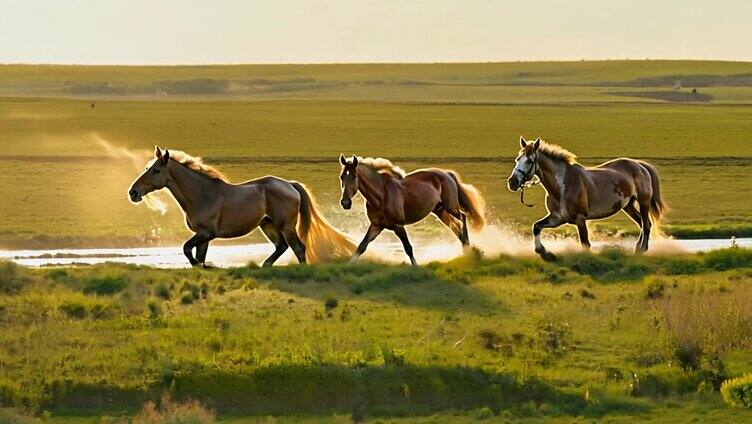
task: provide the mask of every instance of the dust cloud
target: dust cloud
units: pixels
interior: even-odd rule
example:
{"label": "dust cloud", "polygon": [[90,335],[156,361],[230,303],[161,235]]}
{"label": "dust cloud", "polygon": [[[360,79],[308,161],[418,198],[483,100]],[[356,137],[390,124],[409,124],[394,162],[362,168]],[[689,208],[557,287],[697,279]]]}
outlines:
{"label": "dust cloud", "polygon": [[[152,158],[152,152],[146,150],[138,151],[133,151],[123,147],[117,147],[97,134],[93,132],[92,137],[103,150],[108,157],[127,160],[133,165],[135,171],[140,175],[144,170],[146,165]],[[169,209],[166,200],[166,195],[162,190],[158,190],[143,196],[143,203],[150,209],[158,212],[163,215],[167,213]]]}

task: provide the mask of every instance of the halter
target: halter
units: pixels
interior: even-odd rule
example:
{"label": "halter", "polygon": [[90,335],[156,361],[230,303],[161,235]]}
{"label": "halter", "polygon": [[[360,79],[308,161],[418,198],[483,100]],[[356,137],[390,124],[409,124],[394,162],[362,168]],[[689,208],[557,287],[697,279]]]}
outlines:
{"label": "halter", "polygon": [[535,204],[529,204],[524,201],[524,189],[540,184],[540,181],[536,175],[537,169],[538,168],[537,161],[537,152],[535,152],[534,158],[532,161],[533,163],[527,175],[520,170],[515,170],[518,172],[525,178],[525,182],[521,184],[520,189],[520,203],[528,207],[533,207]]}

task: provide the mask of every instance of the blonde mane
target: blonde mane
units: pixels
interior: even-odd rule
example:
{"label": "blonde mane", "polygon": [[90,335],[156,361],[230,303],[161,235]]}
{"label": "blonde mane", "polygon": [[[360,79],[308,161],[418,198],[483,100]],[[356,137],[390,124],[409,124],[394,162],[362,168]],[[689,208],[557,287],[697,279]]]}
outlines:
{"label": "blonde mane", "polygon": [[404,178],[406,173],[403,169],[393,164],[390,160],[382,158],[366,158],[358,157],[358,161],[359,165],[363,165],[374,171],[378,173],[386,173],[393,176],[398,179]]}
{"label": "blonde mane", "polygon": [[192,156],[182,151],[169,149],[170,159],[171,159],[192,170],[211,178],[220,180],[224,182],[228,182],[227,177],[217,169],[204,163],[201,158]]}
{"label": "blonde mane", "polygon": [[[566,163],[571,164],[576,164],[577,156],[571,152],[558,145],[545,142],[541,142],[541,146],[539,147],[538,152],[543,154],[551,158],[560,160]],[[534,143],[529,143],[528,147],[532,149]]]}

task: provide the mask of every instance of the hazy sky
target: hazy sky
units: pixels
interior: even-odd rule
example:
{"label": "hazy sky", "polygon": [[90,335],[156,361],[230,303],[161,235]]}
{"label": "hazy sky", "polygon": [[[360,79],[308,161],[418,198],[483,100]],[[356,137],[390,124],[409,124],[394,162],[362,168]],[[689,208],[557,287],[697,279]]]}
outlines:
{"label": "hazy sky", "polygon": [[630,58],[678,58],[752,60],[752,0],[454,0],[243,0],[168,0],[0,0],[0,63],[159,64],[321,62],[431,62]]}

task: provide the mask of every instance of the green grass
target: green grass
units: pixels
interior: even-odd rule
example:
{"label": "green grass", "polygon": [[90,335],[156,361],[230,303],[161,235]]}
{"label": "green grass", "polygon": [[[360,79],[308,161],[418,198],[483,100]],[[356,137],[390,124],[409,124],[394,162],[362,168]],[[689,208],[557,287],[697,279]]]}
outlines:
{"label": "green grass", "polygon": [[[705,254],[636,257],[619,250],[563,255],[555,264],[529,258],[483,258],[476,253],[416,269],[378,264],[299,266],[269,269],[165,270],[110,264],[89,267],[30,269],[0,262],[0,404],[36,418],[0,408],[0,420],[63,423],[101,423],[103,417],[135,416],[145,403],[169,392],[176,400],[197,399],[219,413],[218,422],[348,422],[363,416],[373,422],[578,421],[629,422],[749,421],[748,411],[726,407],[718,390],[721,382],[752,371],[751,252],[740,248]],[[144,166],[107,156],[93,134],[141,154],[157,144],[203,156],[237,182],[271,173],[310,185],[327,215],[337,225],[359,236],[366,222],[359,204],[349,214],[339,210],[338,153],[390,157],[408,170],[429,166],[453,168],[483,192],[494,220],[524,233],[544,213],[541,190],[530,190],[526,198],[538,206],[527,209],[504,187],[521,134],[559,143],[578,154],[583,165],[593,165],[620,155],[646,159],[657,165],[671,210],[666,231],[682,238],[752,235],[752,200],[748,197],[752,90],[747,84],[752,63],[697,61],[608,61],[409,65],[263,65],[170,67],[0,66],[0,247],[134,246],[181,242],[187,235],[176,207],[163,217],[126,201],[125,190]],[[664,94],[676,78],[712,97],[708,104],[666,104],[677,96]],[[622,217],[592,224],[596,233],[635,232],[635,226]],[[449,233],[431,219],[410,229],[416,241]]]}
{"label": "green grass", "polygon": [[[621,155],[648,159],[658,167],[667,199],[672,208],[668,221],[681,237],[714,235],[721,237],[748,234],[752,228],[752,201],[744,193],[752,149],[748,141],[752,110],[747,107],[664,105],[554,106],[438,105],[332,102],[147,102],[99,101],[93,110],[86,101],[46,99],[1,99],[0,109],[4,130],[0,135],[0,171],[8,177],[0,179],[0,244],[6,247],[132,246],[155,240],[176,244],[187,237],[180,214],[174,211],[164,217],[128,202],[124,192],[143,167],[108,158],[93,136],[94,132],[116,145],[147,153],[156,144],[202,155],[238,182],[270,173],[308,183],[331,220],[359,236],[366,219],[359,209],[346,214],[337,207],[339,194],[337,158],[340,152],[390,157],[407,169],[435,166],[457,169],[465,180],[480,188],[495,218],[525,232],[533,222],[543,216],[542,189],[529,190],[528,199],[539,206],[531,210],[520,206],[517,195],[507,191],[503,184],[511,169],[519,135],[542,135],[546,140],[562,144],[579,155],[582,163],[590,166]],[[618,230],[635,231],[634,225],[623,217],[601,223],[611,232]],[[447,233],[432,220],[413,229],[419,233]]]}
{"label": "green grass", "polygon": [[[404,422],[428,419],[450,422],[486,414],[513,419],[529,417],[545,421],[570,421],[577,417],[600,420],[628,421],[668,415],[674,421],[700,414],[737,421],[745,412],[726,408],[711,382],[744,374],[752,368],[752,341],[744,337],[750,314],[742,311],[733,328],[712,319],[735,310],[735,302],[751,298],[752,252],[741,249],[730,249],[709,254],[665,257],[636,257],[613,249],[599,255],[571,254],[552,264],[533,259],[485,259],[475,254],[417,269],[376,264],[304,266],[264,269],[249,267],[220,270],[163,270],[120,265],[68,268],[0,270],[0,280],[16,282],[21,288],[0,299],[0,320],[3,342],[0,346],[0,403],[33,412],[50,411],[54,422],[67,422],[65,417],[116,415],[139,409],[144,402],[169,392],[175,399],[199,399],[230,422],[234,416],[304,416],[311,422],[356,414]],[[672,340],[710,340],[702,333],[666,327],[677,317],[700,308],[716,342],[701,345],[697,369],[682,369]],[[92,281],[116,281],[118,290],[90,291]],[[197,287],[195,301],[187,305],[179,299]],[[663,289],[646,296],[658,278]],[[721,368],[708,362],[705,358],[720,358]],[[83,311],[71,313],[72,304]]]}
{"label": "green grass", "polygon": [[[540,206],[531,210],[520,206],[516,196],[504,188],[520,134],[562,144],[579,155],[583,165],[594,165],[613,157],[628,156],[650,160],[658,167],[671,212],[666,232],[684,238],[746,236],[752,233],[752,202],[744,195],[752,152],[748,138],[752,116],[752,87],[727,85],[747,83],[752,64],[741,62],[683,61],[605,61],[597,62],[530,62],[471,64],[276,65],[119,67],[115,66],[0,65],[0,113],[0,172],[7,177],[0,179],[0,246],[7,248],[134,246],[157,243],[176,244],[188,236],[176,207],[164,217],[130,204],[123,193],[143,167],[108,157],[93,134],[146,155],[157,144],[206,157],[237,182],[269,174],[308,183],[333,221],[358,237],[366,224],[361,209],[346,214],[338,208],[337,156],[342,153],[390,157],[409,170],[429,166],[453,168],[482,190],[494,219],[524,233],[543,214],[541,189],[529,190],[528,199]],[[675,77],[699,85],[699,92],[713,97],[710,104],[671,104],[645,97],[666,90]],[[603,232],[632,234],[637,230],[624,216],[592,225]],[[433,220],[411,228],[414,235],[449,236]],[[153,95],[153,88],[179,94]],[[628,91],[635,96],[611,95]]]}
{"label": "green grass", "polygon": [[256,80],[288,81],[298,83],[312,79],[316,81],[373,82],[417,82],[465,84],[600,84],[617,81],[627,82],[640,78],[649,78],[670,75],[724,75],[747,74],[752,72],[752,65],[746,62],[639,60],[635,61],[532,62],[431,64],[346,64],[324,65],[225,65],[203,66],[117,66],[13,65],[0,66],[1,86],[7,89],[17,91],[22,86],[31,91],[58,89],[67,82],[105,82],[135,86],[144,86],[154,81],[181,80],[203,78],[235,80],[239,81]]}

